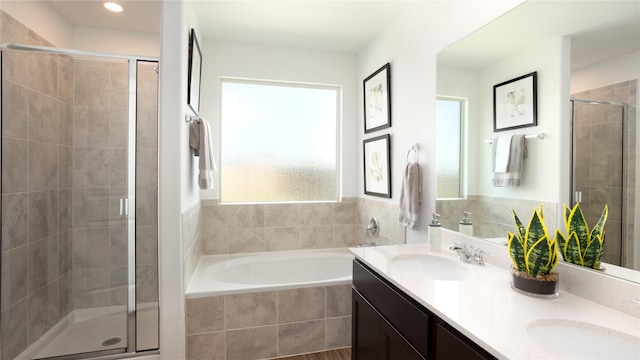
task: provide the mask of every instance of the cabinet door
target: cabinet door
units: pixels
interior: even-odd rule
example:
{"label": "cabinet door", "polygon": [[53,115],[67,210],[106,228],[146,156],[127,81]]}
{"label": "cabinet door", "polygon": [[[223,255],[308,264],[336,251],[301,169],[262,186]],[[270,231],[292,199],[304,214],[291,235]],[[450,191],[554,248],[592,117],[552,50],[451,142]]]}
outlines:
{"label": "cabinet door", "polygon": [[435,349],[434,360],[457,360],[461,359],[470,360],[481,360],[496,359],[479,348],[477,345],[461,335],[459,336],[439,323],[435,323]]}
{"label": "cabinet door", "polygon": [[352,289],[352,352],[353,360],[383,360],[385,353],[385,342],[382,336],[380,327],[381,325],[380,316],[374,308],[363,298],[360,295],[356,290]]}
{"label": "cabinet door", "polygon": [[426,360],[409,343],[405,338],[401,335],[355,290],[352,290],[353,311],[352,316],[353,322],[352,345],[352,352],[353,360]]}

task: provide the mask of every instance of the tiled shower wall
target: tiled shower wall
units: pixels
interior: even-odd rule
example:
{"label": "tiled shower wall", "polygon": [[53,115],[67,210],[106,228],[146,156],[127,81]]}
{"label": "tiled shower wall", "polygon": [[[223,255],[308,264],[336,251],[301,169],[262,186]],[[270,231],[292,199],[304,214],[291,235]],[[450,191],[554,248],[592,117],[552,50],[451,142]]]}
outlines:
{"label": "tiled shower wall", "polygon": [[[119,199],[125,195],[128,104],[128,71],[126,63],[104,62],[74,59],[59,55],[5,51],[2,63],[2,266],[2,321],[1,358],[12,359],[74,309],[126,304],[126,232],[124,220],[119,216]],[[138,303],[157,302],[157,76],[154,62],[139,66],[137,108],[136,256],[137,298]],[[32,31],[0,10],[3,42],[52,46]]]}
{"label": "tiled shower wall", "polygon": [[[589,224],[595,224],[600,216],[604,202],[609,204],[609,213],[605,229],[607,233],[603,261],[614,264],[620,264],[621,245],[625,247],[627,264],[633,264],[634,241],[636,150],[637,79],[624,82],[571,95],[574,98],[607,101],[629,104],[628,118],[623,130],[622,118],[618,107],[579,103],[577,115],[578,119],[577,131],[579,144],[576,179],[578,187],[583,193],[583,202],[581,206]],[[623,176],[626,176],[626,197],[623,193],[622,184]],[[626,234],[621,242],[621,226],[625,226]],[[626,159],[624,172],[620,167],[622,164],[621,155]],[[622,204],[626,204],[626,215],[621,212]],[[620,141],[622,133],[626,139],[624,143]]]}
{"label": "tiled shower wall", "polygon": [[[41,336],[72,310],[72,219],[71,215],[72,189],[72,103],[73,91],[72,60],[64,56],[44,54],[32,54],[3,51],[2,72],[2,286],[1,292],[2,322],[2,359],[12,359]],[[45,40],[5,13],[0,11],[3,41],[50,46]]]}

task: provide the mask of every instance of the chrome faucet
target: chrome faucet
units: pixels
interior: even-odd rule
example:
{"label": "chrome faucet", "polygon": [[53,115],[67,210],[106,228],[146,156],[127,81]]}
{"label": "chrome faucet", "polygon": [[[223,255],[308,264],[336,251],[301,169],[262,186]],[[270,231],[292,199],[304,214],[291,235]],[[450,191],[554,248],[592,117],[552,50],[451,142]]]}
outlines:
{"label": "chrome faucet", "polygon": [[483,266],[484,264],[483,254],[491,254],[479,248],[474,249],[473,246],[467,247],[465,243],[454,242],[454,245],[449,246],[449,250],[456,251],[459,261],[476,265]]}

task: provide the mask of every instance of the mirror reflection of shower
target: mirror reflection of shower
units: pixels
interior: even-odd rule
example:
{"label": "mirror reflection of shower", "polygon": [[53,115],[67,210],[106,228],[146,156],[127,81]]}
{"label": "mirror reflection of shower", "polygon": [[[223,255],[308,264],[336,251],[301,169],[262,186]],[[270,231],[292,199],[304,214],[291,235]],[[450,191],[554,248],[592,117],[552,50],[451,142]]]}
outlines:
{"label": "mirror reflection of shower", "polygon": [[640,248],[634,244],[635,175],[636,171],[635,139],[636,133],[635,114],[635,108],[627,104],[636,104],[637,81],[633,80],[619,84],[572,94],[571,107],[572,131],[572,203],[580,202],[589,226],[593,226],[597,221],[605,204],[609,206],[609,215],[605,228],[606,236],[603,262],[638,269]]}
{"label": "mirror reflection of shower", "polygon": [[2,49],[2,228],[1,359],[37,359],[61,356],[67,359],[88,358],[158,350],[157,185],[158,158],[157,133],[158,60],[154,58],[125,56],[25,45],[4,45]]}

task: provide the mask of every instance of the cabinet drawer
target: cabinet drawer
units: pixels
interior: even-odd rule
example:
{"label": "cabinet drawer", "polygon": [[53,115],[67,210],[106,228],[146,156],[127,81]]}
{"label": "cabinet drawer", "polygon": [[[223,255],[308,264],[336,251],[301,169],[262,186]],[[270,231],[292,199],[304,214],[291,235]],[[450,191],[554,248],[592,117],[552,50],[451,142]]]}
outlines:
{"label": "cabinet drawer", "polygon": [[402,296],[391,286],[378,277],[356,260],[354,260],[353,271],[353,285],[362,296],[368,300],[398,331],[403,336],[422,354],[426,356],[427,352],[429,321],[429,316],[407,299]]}

